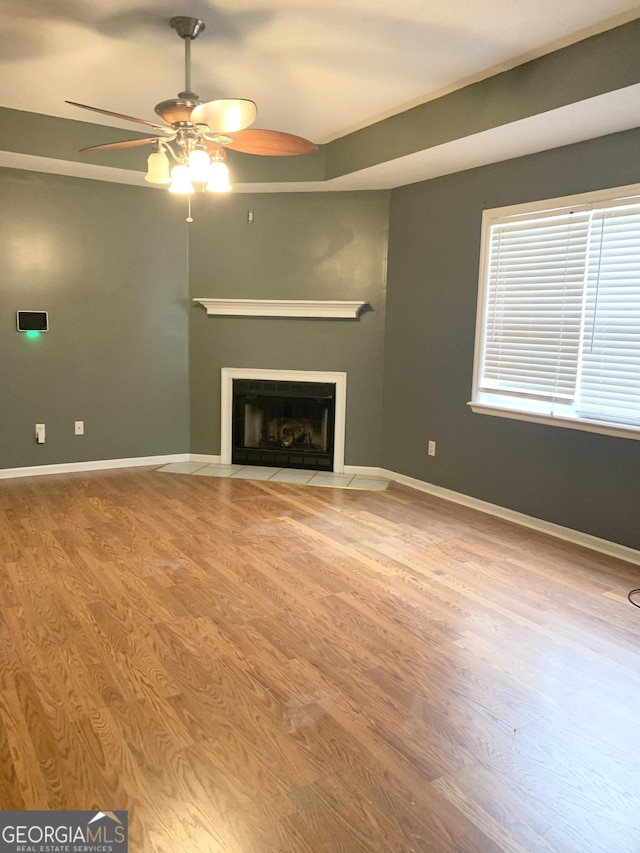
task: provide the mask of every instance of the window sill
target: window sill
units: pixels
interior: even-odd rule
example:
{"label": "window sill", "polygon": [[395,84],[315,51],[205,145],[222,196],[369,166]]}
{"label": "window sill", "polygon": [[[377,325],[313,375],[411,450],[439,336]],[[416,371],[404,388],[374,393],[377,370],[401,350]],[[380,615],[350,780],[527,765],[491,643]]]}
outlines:
{"label": "window sill", "polygon": [[539,415],[531,413],[508,409],[484,403],[469,402],[467,405],[476,413],[559,427],[591,432],[630,439],[640,440],[640,429],[628,426],[617,426],[597,421],[585,421],[555,416]]}

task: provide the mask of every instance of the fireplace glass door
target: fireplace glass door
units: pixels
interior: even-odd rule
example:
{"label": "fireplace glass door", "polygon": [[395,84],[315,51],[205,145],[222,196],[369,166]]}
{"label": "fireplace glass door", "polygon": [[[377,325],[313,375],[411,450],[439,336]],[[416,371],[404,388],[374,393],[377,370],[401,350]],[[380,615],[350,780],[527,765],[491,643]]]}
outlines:
{"label": "fireplace glass door", "polygon": [[329,383],[259,380],[233,380],[232,463],[246,465],[259,465],[331,471],[333,466],[335,407],[335,384]]}

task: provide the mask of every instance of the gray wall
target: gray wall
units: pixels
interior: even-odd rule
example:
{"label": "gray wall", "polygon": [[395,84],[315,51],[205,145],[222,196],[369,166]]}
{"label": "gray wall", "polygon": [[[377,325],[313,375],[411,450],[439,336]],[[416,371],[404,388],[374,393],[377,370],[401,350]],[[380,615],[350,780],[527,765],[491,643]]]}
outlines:
{"label": "gray wall", "polygon": [[[190,308],[190,352],[192,452],[212,454],[220,453],[220,367],[231,367],[339,371],[348,372],[346,464],[379,465],[386,260],[389,192],[377,192],[239,195],[199,200],[191,233],[190,284],[192,297],[364,300],[373,307],[357,320],[239,318],[207,316],[201,305]],[[254,223],[247,223],[247,210],[254,210]]]}
{"label": "gray wall", "polygon": [[[640,548],[640,441],[475,414],[467,406],[471,393],[481,220],[483,209],[640,182],[640,131],[631,131],[394,190],[391,196],[387,312],[385,346],[382,463],[388,469],[635,548]],[[427,456],[427,440],[437,441],[437,457]]]}
{"label": "gray wall", "polygon": [[[0,468],[188,452],[187,244],[183,212],[150,190],[58,176],[0,169],[0,415]],[[31,341],[15,330],[15,311],[20,310],[49,310],[50,331]],[[48,436],[44,446],[36,445],[33,436],[35,422],[45,422]],[[85,420],[86,434],[80,438],[73,435],[73,420]]]}
{"label": "gray wall", "polygon": [[[640,181],[640,131],[632,131],[387,192],[238,195],[196,199],[187,266],[187,231],[183,201],[140,188],[0,169],[0,308],[0,468],[184,452],[216,454],[220,451],[220,368],[224,366],[335,370],[348,372],[346,464],[377,465],[607,539],[640,549],[640,442],[474,414],[467,406],[471,390],[481,216],[482,209]],[[361,299],[373,307],[356,321],[214,318],[187,300],[187,277],[192,296]],[[52,330],[33,342],[14,331],[16,309],[49,309]],[[37,447],[32,436],[35,422],[47,423],[47,444]],[[74,437],[73,420],[85,419],[87,435]],[[437,440],[437,457],[427,457],[427,440]],[[247,223],[247,210],[254,210],[255,222]],[[385,263],[390,226],[388,277]]]}

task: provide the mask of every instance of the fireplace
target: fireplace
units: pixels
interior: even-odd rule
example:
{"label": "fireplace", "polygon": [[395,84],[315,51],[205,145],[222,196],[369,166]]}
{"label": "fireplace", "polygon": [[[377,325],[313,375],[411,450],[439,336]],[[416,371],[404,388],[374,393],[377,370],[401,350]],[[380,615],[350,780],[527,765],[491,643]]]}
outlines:
{"label": "fireplace", "polygon": [[344,471],[344,450],[346,374],[333,372],[289,371],[222,368],[222,416],[221,463],[340,472]]}
{"label": "fireplace", "polygon": [[333,453],[335,398],[335,384],[306,382],[250,379],[237,379],[233,381],[232,446],[232,463],[333,471]]}

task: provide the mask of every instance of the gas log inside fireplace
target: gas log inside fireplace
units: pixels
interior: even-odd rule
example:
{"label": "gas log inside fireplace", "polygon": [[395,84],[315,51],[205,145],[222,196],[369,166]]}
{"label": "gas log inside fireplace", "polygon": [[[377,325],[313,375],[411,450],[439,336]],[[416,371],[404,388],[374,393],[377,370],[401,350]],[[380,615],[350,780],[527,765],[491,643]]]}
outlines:
{"label": "gas log inside fireplace", "polygon": [[328,383],[240,379],[233,381],[232,463],[247,465],[260,465],[331,471],[333,466],[336,384]]}

